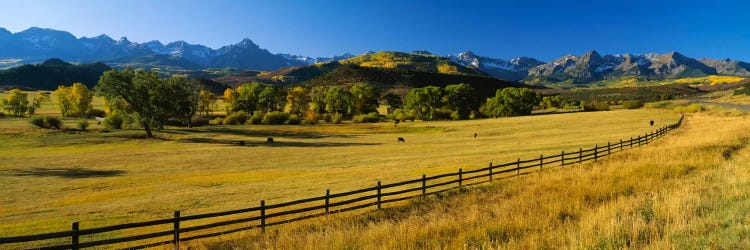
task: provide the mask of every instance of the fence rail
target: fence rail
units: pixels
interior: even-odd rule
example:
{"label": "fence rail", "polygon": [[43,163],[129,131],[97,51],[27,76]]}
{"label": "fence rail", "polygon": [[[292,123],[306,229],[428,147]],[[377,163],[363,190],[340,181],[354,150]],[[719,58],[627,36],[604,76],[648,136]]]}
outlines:
{"label": "fence rail", "polygon": [[[379,181],[376,186],[332,194],[329,189],[324,196],[315,197],[275,204],[268,204],[262,199],[259,206],[234,210],[185,216],[181,216],[179,211],[175,211],[174,216],[170,218],[85,229],[80,229],[80,222],[72,222],[70,231],[55,232],[31,235],[0,237],[0,248],[13,247],[9,244],[28,248],[30,245],[19,245],[42,241],[50,245],[31,245],[33,248],[46,249],[76,249],[103,246],[109,246],[113,248],[146,248],[162,245],[173,244],[177,250],[181,242],[259,228],[264,232],[266,227],[278,225],[371,207],[380,208],[384,204],[408,200],[467,186],[490,182],[496,179],[516,177],[530,172],[525,170],[535,168],[541,170],[545,168],[562,167],[587,161],[596,161],[610,154],[645,145],[681,126],[684,114],[676,123],[659,128],[644,135],[601,146],[597,145],[589,149],[581,148],[577,151],[567,152],[563,151],[556,155],[540,156],[534,159],[523,160],[519,158],[515,161],[497,165],[490,163],[487,167],[465,171],[461,168],[456,172],[430,176],[424,175],[420,178],[382,185]],[[81,237],[123,230],[172,225],[170,230],[161,229],[148,232],[139,229],[140,234],[113,237],[108,239],[81,242]],[[181,228],[182,223],[193,221],[239,215],[245,215],[244,217],[213,221]],[[135,245],[122,245],[122,243],[132,243],[145,240],[153,240],[145,244]],[[186,237],[182,233],[200,232]],[[273,222],[267,222],[273,218],[278,218]],[[247,215],[256,212],[255,217]],[[345,199],[332,202],[332,199]],[[287,208],[281,212],[277,210]],[[393,190],[400,187],[404,189]]]}

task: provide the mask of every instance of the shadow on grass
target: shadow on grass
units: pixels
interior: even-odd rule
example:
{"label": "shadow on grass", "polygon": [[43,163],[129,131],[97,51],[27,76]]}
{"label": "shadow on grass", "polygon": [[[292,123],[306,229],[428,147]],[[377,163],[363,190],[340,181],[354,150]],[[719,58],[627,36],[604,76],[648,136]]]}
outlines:
{"label": "shadow on grass", "polygon": [[111,177],[123,175],[127,171],[117,170],[97,170],[81,168],[33,168],[29,169],[20,169],[10,170],[12,171],[11,175],[18,176],[48,177],[57,177],[73,179],[86,178]]}
{"label": "shadow on grass", "polygon": [[346,143],[330,142],[309,142],[287,141],[277,141],[271,142],[261,141],[223,140],[208,138],[190,138],[179,140],[180,142],[191,143],[199,143],[222,144],[227,145],[240,146],[240,142],[242,141],[245,147],[259,147],[263,146],[270,147],[328,147],[351,146],[363,146],[380,145],[383,143],[362,143],[350,142]]}
{"label": "shadow on grass", "polygon": [[[202,127],[198,128],[192,128],[189,133],[204,133],[211,134],[232,135],[252,137],[286,137],[306,139],[336,138],[352,138],[357,136],[355,135],[341,134],[325,133],[321,133],[309,131],[300,131],[278,130],[247,130],[226,128],[206,127]],[[163,130],[162,133],[187,134],[185,131],[179,130]]]}

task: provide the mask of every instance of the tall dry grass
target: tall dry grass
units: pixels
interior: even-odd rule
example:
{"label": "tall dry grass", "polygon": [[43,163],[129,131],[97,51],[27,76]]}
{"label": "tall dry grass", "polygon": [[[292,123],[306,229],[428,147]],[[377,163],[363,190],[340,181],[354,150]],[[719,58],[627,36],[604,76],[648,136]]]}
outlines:
{"label": "tall dry grass", "polygon": [[610,249],[633,248],[679,249],[702,248],[750,248],[750,227],[750,176],[746,162],[750,159],[750,150],[745,148],[750,134],[750,120],[742,117],[726,117],[699,113],[689,115],[681,129],[653,144],[614,155],[604,161],[563,169],[549,170],[524,177],[496,182],[491,185],[428,198],[405,205],[349,216],[345,215],[271,228],[265,235],[255,231],[199,242],[186,243],[197,249],[495,249],[579,249],[583,248]]}

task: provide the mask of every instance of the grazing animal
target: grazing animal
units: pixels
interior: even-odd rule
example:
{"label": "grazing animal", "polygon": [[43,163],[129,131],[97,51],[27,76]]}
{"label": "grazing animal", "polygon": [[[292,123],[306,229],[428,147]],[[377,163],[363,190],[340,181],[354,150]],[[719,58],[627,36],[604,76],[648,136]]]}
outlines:
{"label": "grazing animal", "polygon": [[405,144],[405,139],[403,137],[399,137],[397,141],[398,142],[404,142]]}
{"label": "grazing animal", "polygon": [[652,119],[650,122],[651,127],[652,126],[654,125],[654,121]]}
{"label": "grazing animal", "polygon": [[97,121],[97,125],[101,125],[101,122],[106,118],[102,117],[95,117],[95,118]]}
{"label": "grazing animal", "polygon": [[267,143],[273,143],[274,141],[273,137],[268,137],[267,139]]}
{"label": "grazing animal", "polygon": [[400,122],[400,120],[395,120],[394,123],[394,127],[397,127]]}
{"label": "grazing animal", "polygon": [[477,138],[478,134],[476,133],[474,133],[474,138]]}
{"label": "grazing animal", "polygon": [[239,141],[239,146],[245,146],[245,142],[243,141]]}

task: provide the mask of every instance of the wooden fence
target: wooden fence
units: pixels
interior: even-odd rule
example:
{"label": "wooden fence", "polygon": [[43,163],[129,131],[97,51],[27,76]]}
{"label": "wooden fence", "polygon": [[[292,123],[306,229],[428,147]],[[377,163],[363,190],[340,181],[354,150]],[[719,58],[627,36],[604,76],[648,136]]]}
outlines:
{"label": "wooden fence", "polygon": [[536,159],[523,160],[519,158],[515,161],[497,165],[490,163],[487,167],[465,171],[461,168],[456,172],[430,176],[422,175],[421,178],[383,185],[379,180],[375,186],[341,193],[332,193],[328,189],[323,196],[309,198],[275,204],[268,204],[262,199],[259,206],[228,211],[183,216],[176,210],[172,218],[83,229],[78,222],[73,222],[69,231],[65,231],[22,236],[0,237],[0,248],[72,249],[97,247],[137,249],[172,244],[178,249],[180,242],[222,235],[252,229],[259,229],[264,233],[267,227],[349,211],[373,207],[381,208],[382,205],[421,197],[467,186],[490,182],[494,179],[514,177],[534,171],[555,167],[562,167],[587,161],[596,161],[605,156],[631,148],[643,146],[681,126],[684,115],[674,124],[668,125],[643,135],[600,146],[596,145],[592,148],[545,156],[541,155]]}

